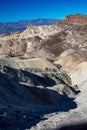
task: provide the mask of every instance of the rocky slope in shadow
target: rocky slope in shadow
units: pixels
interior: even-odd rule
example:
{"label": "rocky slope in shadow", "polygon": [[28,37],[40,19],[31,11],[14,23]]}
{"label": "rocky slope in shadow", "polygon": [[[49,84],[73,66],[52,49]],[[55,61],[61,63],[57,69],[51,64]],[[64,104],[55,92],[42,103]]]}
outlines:
{"label": "rocky slope in shadow", "polygon": [[52,70],[47,71],[39,69],[32,69],[28,68],[21,70],[23,69],[17,69],[6,66],[3,66],[0,70],[1,70],[0,75],[0,128],[3,129],[15,129],[19,128],[20,129],[24,129],[29,128],[34,125],[38,122],[42,120],[46,120],[43,117],[43,115],[48,113],[55,112],[64,111],[68,111],[69,109],[73,109],[77,107],[76,103],[73,100],[78,92],[78,90],[73,87],[72,88],[72,83],[70,77],[64,71]]}

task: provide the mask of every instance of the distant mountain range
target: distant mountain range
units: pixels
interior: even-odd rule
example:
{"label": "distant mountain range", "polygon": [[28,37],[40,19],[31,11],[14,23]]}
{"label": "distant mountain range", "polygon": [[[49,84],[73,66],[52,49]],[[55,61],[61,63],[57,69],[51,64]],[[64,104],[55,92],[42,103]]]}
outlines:
{"label": "distant mountain range", "polygon": [[10,33],[15,32],[21,30],[25,30],[28,24],[37,25],[35,26],[44,25],[52,25],[56,23],[56,22],[60,20],[56,19],[33,19],[31,20],[24,20],[17,22],[10,22],[0,23],[0,34]]}

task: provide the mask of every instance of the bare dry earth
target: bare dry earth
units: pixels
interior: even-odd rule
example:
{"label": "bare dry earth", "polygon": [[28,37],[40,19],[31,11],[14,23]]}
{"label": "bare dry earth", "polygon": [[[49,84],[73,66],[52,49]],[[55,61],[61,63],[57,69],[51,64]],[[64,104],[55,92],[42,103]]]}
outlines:
{"label": "bare dry earth", "polygon": [[85,47],[84,49],[82,48],[80,49],[72,49],[72,50],[70,49],[63,52],[57,59],[54,63],[56,64],[60,64],[64,66],[67,71],[68,71],[71,76],[72,80],[74,84],[78,84],[79,87],[83,86],[82,85],[82,83],[86,82],[87,78],[87,52]]}
{"label": "bare dry earth", "polygon": [[[6,36],[0,37],[0,54],[4,56],[0,56],[1,80],[1,96],[0,100],[1,104],[1,116],[2,120],[1,121],[2,127],[4,126],[9,128],[16,129],[16,128],[20,129],[22,128],[28,130],[28,129],[35,130],[33,129],[42,130],[46,130],[55,128],[65,124],[80,122],[87,121],[87,97],[86,99],[87,90],[86,92],[87,76],[87,25],[83,26],[69,25],[67,24],[62,26],[61,25],[37,27],[35,25],[34,27],[30,26],[23,32],[18,33]],[[50,68],[55,68],[55,64],[61,64],[68,72],[72,79],[72,82],[73,83],[67,84],[67,77],[64,70],[60,76],[54,73],[48,73],[44,74],[40,72],[39,74],[33,74],[24,69],[32,66],[34,68],[40,67],[41,69]],[[72,84],[78,84],[78,88],[82,91],[77,96],[75,90]],[[28,115],[29,110],[31,110],[33,114]],[[53,104],[56,104],[56,108],[53,108]],[[10,105],[7,106],[8,101]],[[32,103],[36,103],[33,106]],[[70,95],[72,97],[69,97],[69,93]],[[61,99],[59,103],[60,97]],[[12,110],[12,112],[8,112]],[[44,114],[41,112],[45,112]],[[4,116],[5,114],[5,118],[3,118]],[[16,121],[16,125],[14,125],[15,123]],[[50,112],[50,114],[47,113]],[[33,89],[32,87],[33,84]],[[61,97],[62,94],[62,99]],[[14,104],[13,102],[14,99]],[[3,115],[2,113],[3,110]]]}
{"label": "bare dry earth", "polygon": [[[55,113],[47,115],[46,116],[48,119],[46,121],[42,121],[34,127],[31,128],[31,130],[38,129],[38,130],[42,130],[55,129],[57,127],[59,128],[64,125],[64,126],[69,124],[73,124],[86,122],[87,124],[87,97],[86,99],[87,91],[87,35],[86,31],[87,27],[86,26],[84,27],[80,27],[73,32],[72,34],[72,30],[68,38],[66,34],[65,36],[66,37],[66,42],[62,40],[62,46],[65,51],[64,51],[61,49],[63,52],[59,57],[55,59],[54,64],[61,64],[68,72],[71,77],[73,85],[74,84],[78,84],[78,86],[81,91],[81,92],[76,98],[74,101],[76,102],[77,106],[77,108],[69,111],[65,113]],[[51,37],[50,43],[48,39],[48,44],[46,43],[50,50],[50,46],[48,45],[53,45],[52,42],[53,42]],[[54,42],[55,44],[55,39],[53,35]],[[54,53],[55,55],[57,54],[58,56],[58,53]],[[61,52],[59,51],[58,51],[59,53]],[[61,36],[63,39],[62,35]],[[59,38],[61,37],[56,37]],[[78,33],[77,31],[78,29]],[[58,43],[60,43],[59,41]],[[65,44],[63,44],[64,42]],[[68,44],[66,44],[67,42]],[[67,45],[69,44],[69,46]],[[51,49],[53,49],[52,47]],[[72,35],[73,34],[75,35]],[[72,37],[73,36],[75,37]],[[57,41],[56,42],[57,44]]]}

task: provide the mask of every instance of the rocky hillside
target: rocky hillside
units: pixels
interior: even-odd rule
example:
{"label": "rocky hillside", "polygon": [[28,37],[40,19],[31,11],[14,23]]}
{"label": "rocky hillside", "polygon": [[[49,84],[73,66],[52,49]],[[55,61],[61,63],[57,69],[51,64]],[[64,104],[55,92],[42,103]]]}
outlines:
{"label": "rocky hillside", "polygon": [[[80,121],[87,120],[87,100],[86,96],[87,92],[87,24],[76,24],[79,19],[81,23],[83,21],[85,16],[75,15],[77,16],[71,16],[65,20],[59,22],[54,25],[50,25],[36,26],[29,25],[24,31],[19,31],[15,33],[11,34],[5,34],[0,37],[0,120],[0,127],[8,130],[10,129],[14,130],[18,129],[29,130],[27,129],[36,130],[46,130],[56,128],[58,125],[58,129],[61,125],[66,124],[75,123]],[[77,19],[78,16],[78,20]]]}
{"label": "rocky hillside", "polygon": [[[11,54],[16,56],[19,55],[23,55],[25,54],[31,57],[39,57],[43,54],[41,53],[45,54],[42,56],[46,57],[44,56],[51,57],[49,56],[51,55],[58,56],[64,51],[67,49],[78,48],[83,48],[87,46],[87,27],[86,25],[80,26],[69,24],[66,23],[66,24],[63,23],[64,26],[63,27],[61,21],[58,25],[46,26],[28,26],[26,30],[22,32],[19,32],[15,34],[9,35],[4,35],[0,37],[0,53],[5,55],[7,54],[11,55]],[[48,54],[50,53],[50,55]]]}
{"label": "rocky hillside", "polygon": [[[4,67],[4,63],[2,63],[3,65],[0,69],[0,119],[0,128],[3,129],[3,128],[9,130],[7,129],[12,129],[14,130],[19,128],[25,130],[23,129],[31,128],[31,126],[35,124],[41,120],[44,120],[43,117],[44,114],[46,114],[50,112],[63,111],[67,111],[76,107],[76,105],[74,101],[73,100],[78,92],[78,90],[73,86],[70,78],[64,70],[52,69],[47,68],[43,69],[37,68],[31,68],[17,69],[13,67],[5,66]],[[16,59],[14,59],[14,62],[16,62]],[[17,61],[20,62],[20,61],[21,60]],[[2,62],[1,60],[0,63]],[[31,63],[26,63],[29,64]]]}
{"label": "rocky hillside", "polygon": [[[61,23],[61,20],[58,24],[49,26],[33,26],[29,25],[26,30],[22,32],[18,32],[10,35],[4,35],[0,37],[0,53],[1,55],[5,55],[8,57],[19,57],[23,59],[26,58],[43,58],[48,60],[52,62],[55,61],[54,64],[56,63],[60,64],[71,73],[72,72],[74,72],[76,65],[87,61],[87,50],[86,52],[87,46],[87,25],[77,25],[66,22],[66,23],[62,21]],[[77,77],[80,75],[76,76]],[[76,81],[75,82],[76,84]]]}

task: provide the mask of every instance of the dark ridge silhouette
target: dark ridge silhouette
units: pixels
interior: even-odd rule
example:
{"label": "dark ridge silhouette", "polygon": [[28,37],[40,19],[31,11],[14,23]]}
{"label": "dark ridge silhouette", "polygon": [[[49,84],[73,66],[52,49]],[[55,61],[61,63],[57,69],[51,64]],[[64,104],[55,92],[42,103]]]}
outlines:
{"label": "dark ridge silhouette", "polygon": [[57,130],[87,130],[87,123],[81,123],[77,124],[74,124],[62,127],[58,129],[54,129]]}

